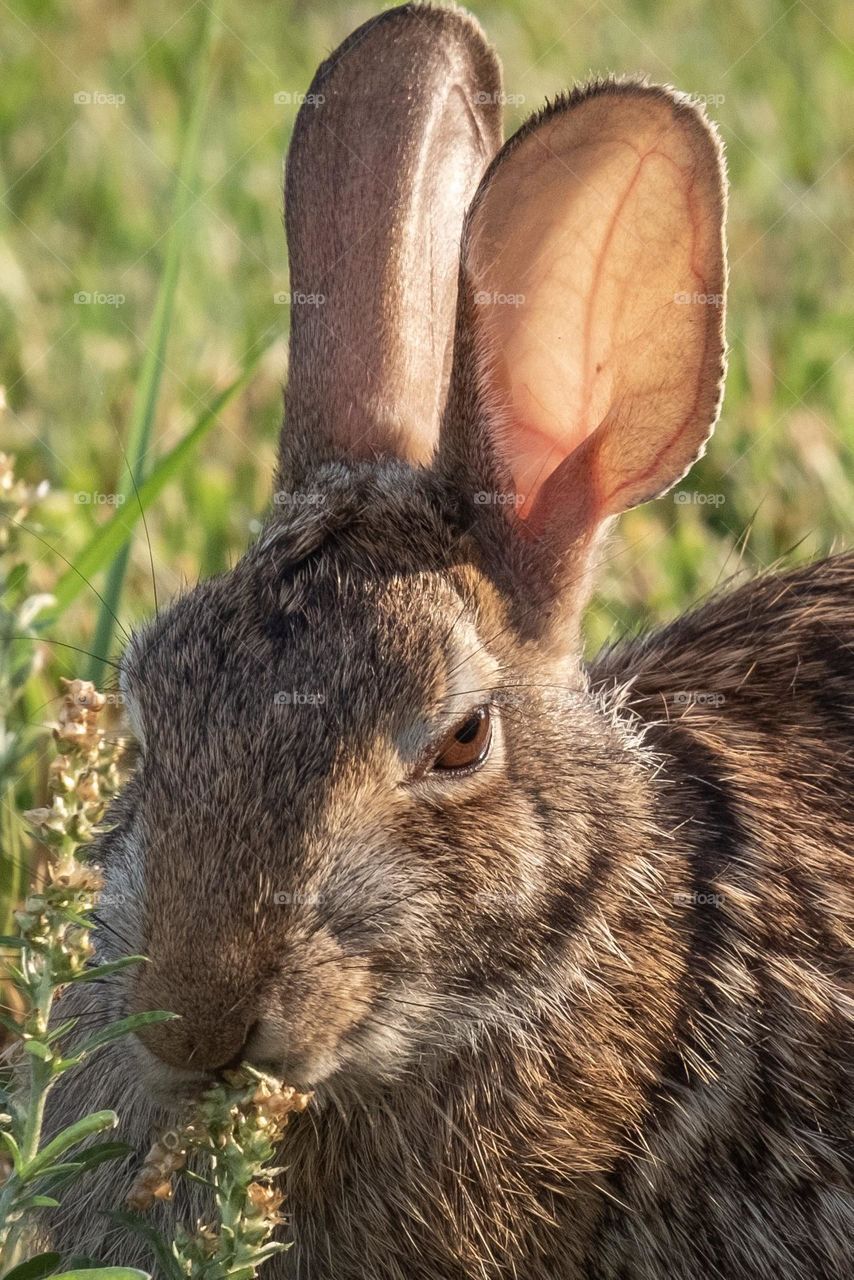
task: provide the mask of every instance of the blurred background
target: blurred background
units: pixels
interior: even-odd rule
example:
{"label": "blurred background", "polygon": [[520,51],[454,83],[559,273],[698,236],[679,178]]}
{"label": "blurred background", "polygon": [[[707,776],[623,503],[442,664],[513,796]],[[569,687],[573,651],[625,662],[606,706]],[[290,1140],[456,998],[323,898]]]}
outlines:
{"label": "blurred background", "polygon": [[[39,800],[46,766],[39,725],[49,719],[60,676],[105,675],[84,653],[16,635],[41,636],[106,655],[122,645],[99,593],[128,628],[154,610],[153,575],[161,604],[188,582],[226,568],[247,546],[268,499],[286,363],[288,307],[275,299],[289,288],[281,218],[282,158],[299,104],[318,62],[377,4],[180,0],[18,0],[4,5],[0,87],[0,446],[16,462],[0,466],[3,602],[0,654],[3,731],[0,907],[4,911],[19,888],[23,855],[16,811]],[[817,556],[850,537],[854,504],[851,221],[854,157],[854,6],[843,0],[573,0],[489,0],[471,5],[504,61],[508,133],[547,97],[593,73],[643,73],[703,99],[726,144],[730,177],[730,367],[722,419],[706,458],[673,494],[622,519],[588,622],[588,646],[673,616],[732,573]],[[128,478],[127,457],[134,461],[148,538]],[[47,480],[50,492],[24,491]]]}

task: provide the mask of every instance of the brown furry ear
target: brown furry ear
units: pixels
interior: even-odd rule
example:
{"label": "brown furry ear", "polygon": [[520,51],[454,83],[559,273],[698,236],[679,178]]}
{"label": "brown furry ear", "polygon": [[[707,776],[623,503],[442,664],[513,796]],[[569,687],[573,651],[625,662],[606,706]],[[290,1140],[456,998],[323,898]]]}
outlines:
{"label": "brown furry ear", "polygon": [[559,101],[531,121],[507,143],[488,171],[471,208],[464,242],[456,353],[443,450],[452,458],[465,460],[476,487],[485,488],[484,455],[517,497],[516,510],[527,530],[549,533],[563,545],[591,534],[603,520],[664,491],[679,479],[701,453],[719,412],[724,362],[724,177],[720,146],[709,124],[691,103],[663,88],[604,82]]}
{"label": "brown furry ear", "polygon": [[282,448],[283,474],[292,474],[306,462],[338,457],[369,458],[386,453],[414,462],[428,461],[434,450],[447,389],[463,215],[485,169],[501,141],[501,68],[476,23],[460,11],[407,5],[375,17],[353,33],[319,69],[297,119],[287,163],[285,207],[293,299],[289,377]]}

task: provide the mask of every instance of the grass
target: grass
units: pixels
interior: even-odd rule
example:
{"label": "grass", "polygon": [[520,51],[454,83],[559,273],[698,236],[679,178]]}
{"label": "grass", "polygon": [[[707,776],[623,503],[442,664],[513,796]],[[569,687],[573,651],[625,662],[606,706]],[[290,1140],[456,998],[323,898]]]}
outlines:
{"label": "grass", "polygon": [[[273,301],[288,285],[281,221],[281,161],[297,107],[286,100],[305,90],[318,60],[376,7],[366,3],[241,3],[116,5],[105,0],[20,0],[5,12],[0,98],[0,382],[6,389],[0,447],[17,455],[17,472],[33,483],[47,477],[54,492],[38,508],[38,537],[20,533],[30,564],[29,589],[56,592],[48,634],[67,644],[104,653],[120,641],[103,622],[100,600],[70,565],[91,580],[128,628],[153,610],[152,565],[161,604],[187,582],[225,568],[243,551],[267,503],[286,367],[287,309]],[[854,11],[845,0],[732,0],[723,8],[692,0],[492,0],[471,5],[504,58],[507,92],[522,97],[507,112],[508,131],[548,96],[592,72],[643,72],[706,98],[726,142],[732,186],[729,226],[731,252],[730,369],[723,419],[707,456],[684,485],[688,502],[668,497],[623,519],[588,622],[591,649],[610,636],[676,615],[742,561],[752,571],[787,555],[795,561],[822,553],[850,532],[854,493],[851,217]],[[16,713],[19,733],[49,717],[59,675],[84,675],[84,659],[71,648],[49,645]],[[21,809],[42,802],[46,770],[36,742],[19,766],[16,790]],[[7,847],[0,856],[0,915],[6,915],[20,874]],[[133,459],[151,547],[151,560],[126,466]]]}

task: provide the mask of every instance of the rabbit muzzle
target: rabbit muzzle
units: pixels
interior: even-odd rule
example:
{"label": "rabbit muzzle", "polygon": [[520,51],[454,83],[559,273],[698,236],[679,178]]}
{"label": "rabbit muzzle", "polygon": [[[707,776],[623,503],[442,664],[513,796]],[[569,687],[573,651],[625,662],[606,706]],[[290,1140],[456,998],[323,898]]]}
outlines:
{"label": "rabbit muzzle", "polygon": [[131,1010],[165,1009],[178,1015],[172,1020],[141,1027],[137,1034],[142,1047],[142,1073],[147,1087],[156,1095],[192,1092],[221,1072],[246,1062],[308,1087],[325,1079],[344,1062],[347,1041],[370,1014],[374,983],[364,962],[345,956],[332,935],[321,931],[302,950],[296,946],[271,976],[259,976],[256,956],[246,947],[242,958],[234,947],[213,966],[209,958],[206,972],[197,967],[192,955],[153,951],[154,961],[142,971],[131,995]]}

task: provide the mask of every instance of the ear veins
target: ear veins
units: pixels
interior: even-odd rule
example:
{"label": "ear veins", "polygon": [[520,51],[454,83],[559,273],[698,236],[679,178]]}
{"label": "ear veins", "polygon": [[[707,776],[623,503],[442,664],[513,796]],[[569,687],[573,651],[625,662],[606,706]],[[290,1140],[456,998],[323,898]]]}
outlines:
{"label": "ear veins", "polygon": [[[582,391],[579,418],[583,430],[587,423],[592,400],[593,380],[596,374],[590,374],[593,348],[593,315],[605,270],[607,256],[623,211],[639,181],[645,161],[649,158],[649,154],[639,157],[635,171],[614,211],[597,257],[585,310],[584,333],[584,363],[585,375]],[[587,427],[588,432],[598,429]],[[596,373],[603,367],[598,364]],[[631,150],[637,150],[626,143]]]}
{"label": "ear veins", "polygon": [[[585,354],[583,360],[585,372],[578,418],[579,426],[576,433],[580,439],[564,462],[568,465],[590,437],[609,422],[607,417],[595,427],[585,429],[592,401],[594,379],[601,372],[604,362],[597,362],[593,369],[593,317],[599,290],[605,271],[608,253],[623,212],[641,177],[644,164],[650,157],[658,156],[679,168],[675,161],[655,146],[640,155],[628,140],[618,139],[615,144],[625,146],[639,156],[637,165],[610,219],[609,226],[596,258],[589,295],[585,307],[583,346]],[[560,462],[541,479],[550,457],[558,450],[554,440],[529,420],[519,424],[519,430],[526,436],[538,436],[548,448],[533,487],[537,489],[546,484],[551,474],[560,466]],[[588,513],[598,520],[604,514],[607,504],[623,485],[617,487],[605,499],[599,495],[595,463],[591,458],[589,482],[596,485],[596,499],[589,504]],[[526,493],[518,514],[523,523],[531,515],[535,495]],[[521,385],[547,416],[548,410],[527,382]],[[564,161],[543,142],[543,146],[556,159],[570,168]],[[665,454],[670,443],[662,447],[659,456]],[[677,438],[684,428],[684,423],[676,432]],[[591,447],[591,451],[598,455],[598,450]]]}

